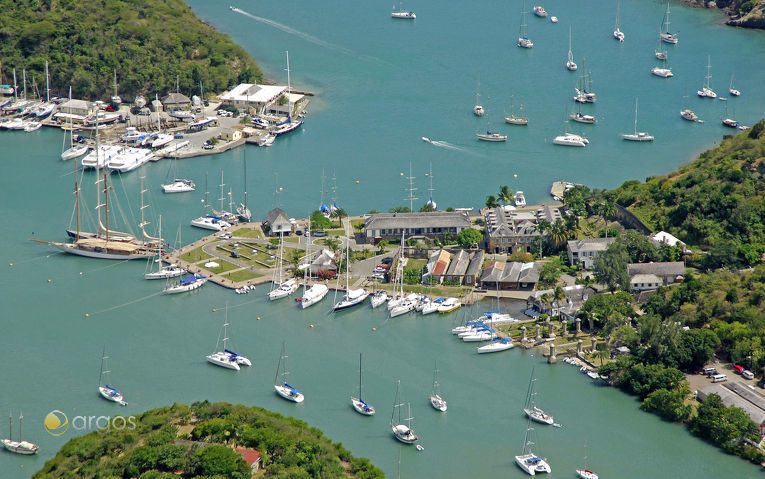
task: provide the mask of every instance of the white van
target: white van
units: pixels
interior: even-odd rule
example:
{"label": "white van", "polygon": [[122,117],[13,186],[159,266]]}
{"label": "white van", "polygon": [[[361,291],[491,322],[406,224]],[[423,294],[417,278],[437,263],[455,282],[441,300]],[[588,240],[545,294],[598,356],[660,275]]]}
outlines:
{"label": "white van", "polygon": [[712,382],[714,383],[727,381],[727,376],[724,374],[717,374],[712,376]]}
{"label": "white van", "polygon": [[742,375],[745,379],[749,380],[754,379],[754,375],[751,371],[747,370],[743,370]]}

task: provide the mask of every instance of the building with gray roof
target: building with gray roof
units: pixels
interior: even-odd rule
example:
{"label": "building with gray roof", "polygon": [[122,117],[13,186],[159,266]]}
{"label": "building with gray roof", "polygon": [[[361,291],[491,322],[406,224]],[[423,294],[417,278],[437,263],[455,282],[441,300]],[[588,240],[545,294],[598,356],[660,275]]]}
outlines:
{"label": "building with gray roof", "polygon": [[570,265],[581,264],[584,269],[592,269],[594,265],[594,261],[598,254],[606,250],[610,244],[614,242],[616,238],[586,238],[579,240],[572,240],[568,241],[568,259]]}
{"label": "building with gray roof", "polygon": [[466,212],[431,212],[427,213],[406,213],[372,214],[365,219],[364,228],[365,243],[374,244],[383,239],[400,239],[403,232],[405,237],[418,236],[433,238],[443,238],[447,233],[454,237],[461,231],[471,227],[471,221]]}
{"label": "building with gray roof", "polygon": [[188,110],[191,106],[191,100],[186,96],[180,93],[172,92],[174,93],[170,93],[161,99],[161,105],[159,105],[164,107],[165,111]]}
{"label": "building with gray roof", "polygon": [[465,273],[464,280],[465,284],[471,285],[476,284],[477,280],[479,279],[482,272],[482,267],[485,254],[483,250],[478,250],[473,254],[471,258],[470,263]]}
{"label": "building with gray roof", "polygon": [[445,277],[446,281],[462,283],[463,277],[469,265],[469,254],[464,250],[459,250],[450,264]]}
{"label": "building with gray roof", "polygon": [[267,218],[265,222],[266,228],[270,234],[275,236],[281,234],[289,234],[292,229],[292,225],[286,213],[281,209],[277,207],[267,213]]}
{"label": "building with gray roof", "polygon": [[480,279],[481,288],[489,290],[531,290],[535,288],[539,280],[539,273],[541,269],[541,264],[534,262],[523,263],[521,262],[506,262],[497,261],[486,264]]}

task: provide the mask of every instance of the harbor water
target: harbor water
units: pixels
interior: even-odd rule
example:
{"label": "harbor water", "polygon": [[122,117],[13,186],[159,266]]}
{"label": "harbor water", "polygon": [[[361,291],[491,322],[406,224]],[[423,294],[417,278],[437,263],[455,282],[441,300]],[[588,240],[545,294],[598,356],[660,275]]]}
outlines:
{"label": "harbor water", "polygon": [[[291,298],[268,303],[265,285],[244,296],[209,284],[192,294],[161,296],[163,283],[142,280],[146,264],[103,261],[65,256],[29,239],[62,240],[72,217],[73,164],[60,162],[62,132],[46,128],[32,133],[0,131],[0,210],[7,226],[0,229],[3,307],[0,346],[0,417],[23,410],[25,438],[40,445],[40,454],[27,458],[0,451],[0,478],[27,479],[77,431],[73,426],[62,436],[49,436],[41,422],[52,409],[74,416],[128,415],[169,404],[206,400],[256,405],[303,419],[360,456],[368,457],[391,477],[396,474],[399,445],[388,428],[398,378],[424,451],[403,447],[401,477],[524,477],[512,459],[522,448],[527,423],[521,411],[532,368],[536,368],[538,401],[563,427],[536,427],[536,452],[547,457],[556,477],[572,477],[583,464],[586,443],[589,467],[603,477],[757,477],[758,469],[691,436],[684,428],[639,411],[639,402],[615,389],[598,386],[568,364],[547,365],[542,358],[520,350],[480,356],[448,332],[461,315],[387,318],[383,311],[364,307],[334,315],[327,313],[333,296],[302,312]],[[211,202],[220,198],[220,172],[237,203],[244,198],[243,166],[246,160],[248,204],[258,220],[277,203],[292,217],[304,217],[320,205],[322,169],[326,175],[325,199],[330,200],[335,175],[338,204],[353,214],[405,204],[411,162],[420,207],[428,198],[426,174],[432,162],[434,197],[440,207],[477,207],[502,184],[524,191],[530,204],[549,200],[549,185],[559,178],[603,188],[671,171],[732,132],[720,124],[726,103],[697,98],[711,56],[714,89],[726,98],[731,73],[743,97],[728,99],[728,115],[750,125],[762,117],[763,89],[765,48],[764,33],[724,27],[720,13],[672,4],[672,29],[679,32],[680,43],[668,47],[674,79],[651,76],[657,32],[666,7],[659,2],[628,0],[621,3],[623,45],[612,39],[616,2],[544,2],[547,11],[561,20],[558,24],[527,14],[528,33],[536,45],[529,51],[515,47],[522,3],[411,0],[403,6],[418,13],[415,21],[392,20],[388,4],[340,1],[329,6],[305,1],[233,4],[248,16],[218,2],[189,1],[195,12],[251,52],[272,82],[286,82],[284,51],[289,50],[294,88],[315,91],[304,126],[267,149],[248,145],[220,155],[178,161],[179,176],[193,178],[199,188],[193,193],[163,196],[159,188],[171,167],[165,160],[112,179],[116,216],[139,217],[140,178],[144,175],[151,233],[162,215],[163,235],[171,245],[178,235],[185,244],[204,235],[187,224],[201,213],[207,172]],[[572,27],[575,61],[592,72],[598,102],[582,109],[600,120],[596,126],[571,124],[570,131],[586,132],[591,144],[583,150],[552,146],[552,138],[562,132],[579,74],[565,71],[569,23]],[[227,304],[233,347],[254,361],[254,366],[235,373],[207,364],[204,356],[214,350]],[[272,385],[282,341],[286,341],[291,384],[305,392],[305,403],[294,406],[275,395]],[[111,357],[112,382],[124,392],[127,408],[101,400],[96,389],[103,346]],[[351,410],[349,398],[358,385],[358,353],[364,353],[364,398],[378,409],[374,417],[362,417]],[[635,96],[640,98],[638,128],[657,137],[652,144],[624,143],[618,134],[632,131]],[[439,414],[428,403],[435,360],[449,412]],[[510,127],[501,118],[510,112],[511,97],[530,119],[529,127]],[[505,144],[479,143],[474,134],[488,127],[511,135]],[[687,88],[687,103],[706,123],[688,123],[679,118]],[[93,174],[86,174],[82,186],[90,205],[82,217],[93,217]],[[484,118],[471,115],[479,76]]]}

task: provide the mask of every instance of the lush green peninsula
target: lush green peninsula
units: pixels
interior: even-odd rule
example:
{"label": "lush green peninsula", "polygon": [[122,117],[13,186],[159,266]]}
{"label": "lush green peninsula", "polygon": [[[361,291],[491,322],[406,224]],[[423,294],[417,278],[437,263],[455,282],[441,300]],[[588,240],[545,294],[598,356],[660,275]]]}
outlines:
{"label": "lush green peninsula", "polygon": [[383,473],[366,459],[353,457],[340,443],[333,443],[318,430],[297,419],[289,418],[260,408],[204,401],[190,406],[179,404],[146,412],[137,417],[135,429],[109,430],[91,433],[71,440],[32,477],[37,479],[68,478],[72,477],[87,478],[209,478],[250,479],[252,472],[251,468],[233,447],[255,449],[260,453],[260,468],[266,478],[358,478],[362,479],[383,478]]}
{"label": "lush green peninsula", "polygon": [[22,69],[27,69],[27,82],[34,80],[41,93],[45,89],[44,62],[49,61],[51,90],[62,95],[71,84],[75,98],[108,99],[113,93],[113,72],[117,71],[120,95],[128,99],[140,94],[161,94],[175,90],[178,77],[181,92],[188,94],[199,92],[201,81],[206,91],[220,91],[236,83],[263,79],[260,69],[253,59],[227,36],[218,32],[200,20],[182,0],[0,0],[0,60],[2,64],[3,83],[12,83],[12,69],[16,69],[20,91]]}

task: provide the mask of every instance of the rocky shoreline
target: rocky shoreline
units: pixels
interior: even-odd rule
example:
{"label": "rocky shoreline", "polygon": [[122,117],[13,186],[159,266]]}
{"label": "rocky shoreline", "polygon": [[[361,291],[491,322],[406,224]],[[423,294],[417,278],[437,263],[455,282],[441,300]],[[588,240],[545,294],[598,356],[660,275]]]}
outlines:
{"label": "rocky shoreline", "polygon": [[725,23],[731,26],[758,29],[765,29],[765,0],[684,0],[684,3],[688,5],[703,8],[717,8],[725,11],[729,18]]}

